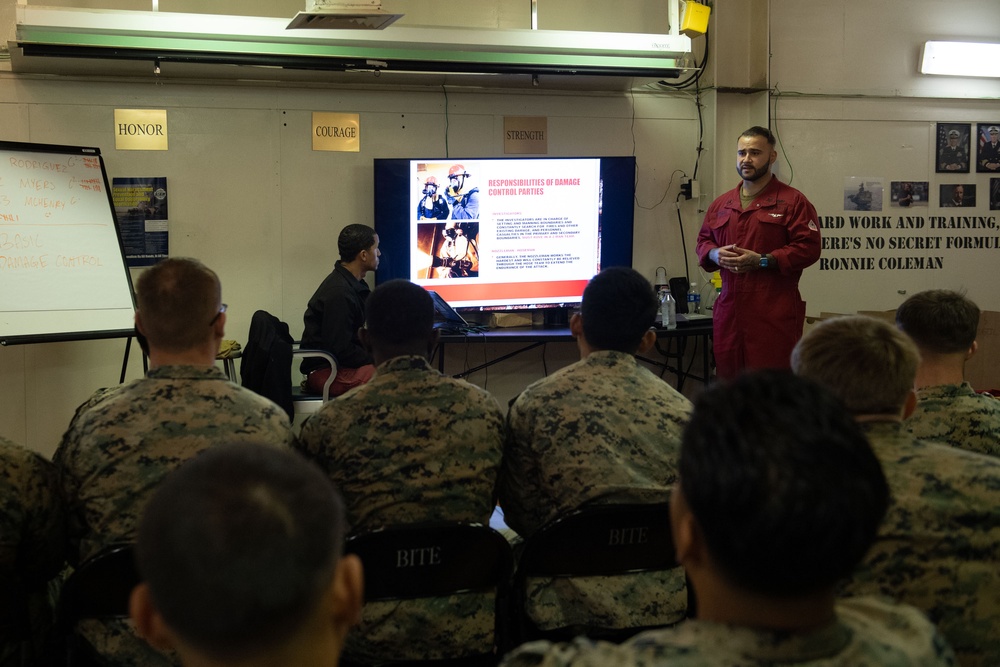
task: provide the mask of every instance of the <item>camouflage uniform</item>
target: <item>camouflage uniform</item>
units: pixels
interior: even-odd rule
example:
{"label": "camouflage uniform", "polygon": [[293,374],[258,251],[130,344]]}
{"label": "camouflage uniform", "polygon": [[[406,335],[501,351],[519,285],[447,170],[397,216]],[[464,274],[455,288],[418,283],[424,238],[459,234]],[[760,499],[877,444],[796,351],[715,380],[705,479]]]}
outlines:
{"label": "camouflage uniform", "polygon": [[0,437],[0,667],[14,667],[35,663],[41,650],[48,644],[48,631],[51,625],[51,616],[46,587],[47,581],[58,573],[65,559],[65,521],[58,491],[55,468],[41,456]]}
{"label": "camouflage uniform", "polygon": [[768,666],[772,665],[826,667],[932,667],[955,665],[954,655],[944,640],[922,614],[914,608],[872,598],[841,600],[836,607],[837,621],[809,635],[768,632],[693,620],[669,629],[648,631],[620,645],[592,641],[581,637],[568,644],[529,643],[516,650],[501,663],[503,667],[601,667],[613,665],[619,667],[649,667],[667,665],[673,667]]}
{"label": "camouflage uniform", "polygon": [[879,594],[894,597],[927,613],[954,648],[962,667],[1000,665],[1000,460],[939,444],[915,440],[899,422],[870,422],[862,424],[884,469],[893,499],[878,537],[862,566],[845,588],[849,595]]}
{"label": "camouflage uniform", "polygon": [[[162,479],[176,467],[211,446],[235,440],[291,447],[294,439],[286,413],[270,401],[228,381],[219,368],[204,369],[188,366],[165,366],[151,370],[146,377],[88,400],[76,413],[54,457],[66,502],[71,562],[81,562],[113,543],[134,541],[143,504]],[[84,621],[77,628],[102,655],[113,658],[114,664],[150,667],[172,663],[133,635],[130,624],[124,621]]]}
{"label": "camouflage uniform", "polygon": [[906,429],[917,438],[931,440],[982,454],[1000,456],[1000,400],[992,396],[976,393],[970,384],[966,382],[959,385],[945,385],[922,388],[917,391],[918,400],[915,412],[904,422]]}
{"label": "camouflage uniform", "polygon": [[[423,357],[405,356],[383,362],[370,382],[328,403],[303,425],[299,442],[303,452],[327,472],[340,489],[345,500],[348,520],[354,533],[389,525],[441,520],[487,523],[494,506],[494,489],[503,443],[503,414],[494,397],[479,387],[441,375]],[[493,596],[465,595],[446,600],[367,603],[361,626],[349,635],[346,655],[353,657],[404,657],[415,659],[442,657],[441,643],[490,650],[493,644]]]}
{"label": "camouflage uniform", "polygon": [[[506,524],[523,536],[529,536],[544,524],[588,503],[638,503],[667,501],[675,479],[681,433],[691,411],[691,403],[662,380],[638,364],[633,355],[612,351],[597,351],[578,362],[532,384],[512,403],[508,417],[508,440],[504,455],[499,491]],[[539,579],[529,581],[529,614],[543,630],[572,625],[596,625],[620,627],[674,623],[684,616],[687,601],[683,572],[678,568],[673,572],[601,578]]]}

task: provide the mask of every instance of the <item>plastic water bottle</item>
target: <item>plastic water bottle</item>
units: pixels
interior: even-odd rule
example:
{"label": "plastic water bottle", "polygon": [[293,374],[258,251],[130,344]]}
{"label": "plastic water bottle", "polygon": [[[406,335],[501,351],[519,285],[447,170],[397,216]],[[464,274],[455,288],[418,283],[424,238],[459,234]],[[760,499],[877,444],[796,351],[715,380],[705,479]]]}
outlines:
{"label": "plastic water bottle", "polygon": [[687,294],[687,300],[688,312],[697,314],[701,312],[701,296],[699,291],[695,282],[691,282],[689,290]]}
{"label": "plastic water bottle", "polygon": [[669,289],[664,290],[664,295],[661,301],[661,322],[663,327],[669,330],[676,329],[676,304]]}

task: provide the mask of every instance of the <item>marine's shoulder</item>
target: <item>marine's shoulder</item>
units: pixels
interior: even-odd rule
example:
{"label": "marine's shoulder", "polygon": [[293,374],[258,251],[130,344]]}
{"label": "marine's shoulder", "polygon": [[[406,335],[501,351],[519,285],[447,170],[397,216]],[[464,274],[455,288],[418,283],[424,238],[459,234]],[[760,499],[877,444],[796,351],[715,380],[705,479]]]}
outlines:
{"label": "marine's shoulder", "polygon": [[558,391],[564,385],[573,383],[587,376],[588,370],[584,360],[578,360],[549,374],[529,384],[518,396],[515,402],[528,401],[539,396],[544,396],[554,391]]}
{"label": "marine's shoulder", "polygon": [[53,464],[48,460],[38,453],[4,438],[0,436],[0,488],[5,483],[14,488],[23,488],[32,484],[46,482],[53,470]]}
{"label": "marine's shoulder", "polygon": [[[592,640],[585,637],[578,637],[571,642],[557,643],[546,641],[538,641],[526,643],[507,655],[500,667],[596,667],[604,665],[614,665],[618,667],[653,667],[656,663],[656,652],[652,655],[648,648],[638,648]],[[693,667],[692,663],[684,662],[681,667]]]}
{"label": "marine's shoulder", "polygon": [[40,455],[6,438],[0,436],[0,459],[11,462],[15,465],[23,463],[33,463],[36,458],[40,458]]}
{"label": "marine's shoulder", "polygon": [[984,519],[988,515],[1000,518],[1000,458],[917,437],[905,432],[890,440],[869,438],[875,452],[880,461],[898,503],[907,504],[915,502],[923,504],[929,501],[942,512],[950,511],[973,512]]}
{"label": "marine's shoulder", "polygon": [[954,654],[944,638],[923,612],[914,607],[885,598],[869,597],[842,598],[837,602],[836,610],[839,621],[851,629],[851,642],[843,653],[850,655],[851,665],[870,665],[907,667],[911,665],[954,665]]}

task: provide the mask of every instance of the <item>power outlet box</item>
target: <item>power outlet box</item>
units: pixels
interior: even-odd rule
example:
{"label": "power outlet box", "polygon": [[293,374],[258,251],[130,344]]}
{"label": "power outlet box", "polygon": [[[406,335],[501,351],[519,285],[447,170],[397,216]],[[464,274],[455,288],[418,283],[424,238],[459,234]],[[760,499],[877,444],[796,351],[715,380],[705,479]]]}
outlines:
{"label": "power outlet box", "polygon": [[684,199],[689,200],[700,196],[700,190],[698,182],[692,179],[687,179],[680,184],[680,191],[681,195]]}
{"label": "power outlet box", "polygon": [[683,198],[687,200],[692,199],[691,184],[691,180],[687,179],[680,184],[680,193]]}

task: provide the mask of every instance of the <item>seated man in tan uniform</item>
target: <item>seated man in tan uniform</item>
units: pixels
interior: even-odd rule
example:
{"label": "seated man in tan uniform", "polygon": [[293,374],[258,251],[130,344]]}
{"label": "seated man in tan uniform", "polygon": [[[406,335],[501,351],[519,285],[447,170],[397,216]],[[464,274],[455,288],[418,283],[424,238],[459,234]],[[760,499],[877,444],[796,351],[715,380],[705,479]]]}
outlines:
{"label": "seated man in tan uniform", "polygon": [[697,597],[697,617],[670,628],[647,631],[619,645],[579,638],[569,644],[530,643],[519,648],[502,664],[506,667],[588,667],[592,666],[641,667],[773,666],[820,665],[851,667],[942,667],[953,665],[954,655],[926,618],[915,609],[872,597],[835,601],[835,586],[856,567],[873,541],[888,504],[888,487],[880,466],[860,428],[829,391],[784,371],[769,370],[746,374],[727,384],[714,384],[698,396],[680,453],[680,478],[671,498],[671,525],[677,557],[685,567]]}
{"label": "seated man in tan uniform", "polygon": [[132,593],[131,613],[141,633],[164,650],[175,649],[188,667],[311,666],[335,667],[348,630],[360,617],[363,581],[360,561],[353,555],[342,555],[346,528],[342,499],[323,473],[294,452],[234,441],[203,453],[168,476],[147,505],[140,524],[136,560],[143,582]]}
{"label": "seated man in tan uniform", "polygon": [[966,362],[976,354],[978,347],[976,340],[980,317],[979,307],[964,295],[948,290],[928,290],[909,297],[896,310],[896,325],[916,343],[921,355],[915,382],[918,404],[904,423],[906,430],[919,438],[933,440],[978,453],[1000,456],[1000,400],[985,394],[978,394],[964,377]]}
{"label": "seated man in tan uniform", "polygon": [[830,387],[861,425],[884,469],[893,499],[875,545],[843,591],[851,595],[884,594],[920,608],[934,621],[953,647],[962,666],[1000,665],[1000,459],[917,438],[906,432],[904,418],[911,413],[916,400],[913,388],[919,362],[918,349],[906,335],[887,322],[858,315],[823,321],[801,340],[792,354],[792,371]]}
{"label": "seated man in tan uniform", "polygon": [[[206,449],[239,436],[242,441],[289,448],[294,440],[287,414],[274,403],[230,381],[214,364],[227,320],[217,275],[195,259],[169,258],[144,271],[137,282],[136,328],[147,338],[150,369],[145,377],[97,394],[79,408],[54,456],[67,511],[70,563],[79,564],[112,544],[135,541],[139,513],[152,492],[169,472]],[[103,657],[117,665],[152,667],[171,663],[134,634],[125,622],[86,620],[77,629]]]}
{"label": "seated man in tan uniform", "polygon": [[[511,404],[508,416],[508,438],[501,475],[500,500],[506,524],[526,539],[545,523],[587,504],[666,502],[677,476],[676,464],[682,429],[690,413],[691,403],[667,383],[639,364],[635,355],[651,348],[655,341],[654,320],[658,305],[651,283],[631,268],[617,267],[604,270],[592,279],[584,291],[581,312],[573,316],[569,324],[580,348],[581,360],[530,385]],[[536,589],[527,611],[536,625],[543,630],[577,626],[597,626],[611,629],[669,624],[685,617],[686,593],[683,574],[678,567],[672,574],[652,573],[614,577],[564,578],[529,584]]]}
{"label": "seated man in tan uniform", "polygon": [[[405,280],[391,280],[376,288],[366,302],[366,327],[359,332],[378,366],[373,380],[329,402],[302,426],[300,449],[326,472],[343,493],[352,531],[361,532],[394,525],[431,521],[487,522],[495,505],[494,491],[503,441],[503,414],[495,399],[485,390],[467,382],[442,375],[427,360],[437,341],[433,303],[427,291]],[[366,603],[361,625],[349,638],[345,656],[358,661],[444,658],[458,645],[469,651],[490,652],[494,641],[493,595],[464,595],[458,598]]]}
{"label": "seated man in tan uniform", "polygon": [[65,561],[65,520],[54,468],[50,462],[34,452],[0,437],[0,667],[19,667],[25,664],[47,664],[47,652],[51,647],[52,610],[50,606],[47,582],[58,574]]}

